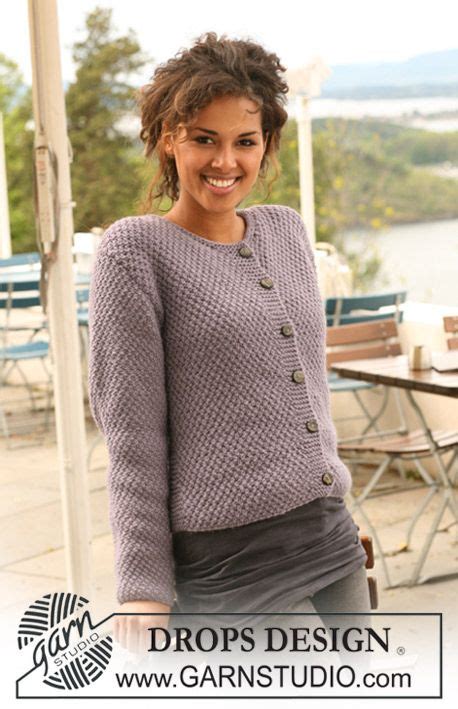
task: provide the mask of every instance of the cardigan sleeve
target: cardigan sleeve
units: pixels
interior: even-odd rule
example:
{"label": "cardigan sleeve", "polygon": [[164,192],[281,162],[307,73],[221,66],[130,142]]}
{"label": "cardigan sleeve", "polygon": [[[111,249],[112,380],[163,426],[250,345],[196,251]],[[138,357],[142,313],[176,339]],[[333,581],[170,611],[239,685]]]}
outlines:
{"label": "cardigan sleeve", "polygon": [[154,284],[148,294],[143,291],[125,264],[102,246],[98,252],[91,280],[89,307],[89,400],[94,419],[105,438],[109,455],[108,482],[110,523],[114,540],[118,603],[133,600],[153,600],[172,605],[174,598],[174,577],[172,543],[168,505],[169,490],[168,473],[167,404],[164,355],[160,322],[160,310],[154,296]]}

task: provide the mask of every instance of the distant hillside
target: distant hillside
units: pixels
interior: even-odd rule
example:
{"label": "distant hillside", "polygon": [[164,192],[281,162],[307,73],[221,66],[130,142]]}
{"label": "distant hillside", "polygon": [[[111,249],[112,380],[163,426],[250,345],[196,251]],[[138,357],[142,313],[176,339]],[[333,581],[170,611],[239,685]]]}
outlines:
{"label": "distant hillside", "polygon": [[350,88],[344,88],[329,90],[324,83],[321,97],[326,98],[359,100],[360,101],[374,99],[399,99],[437,97],[458,97],[458,83],[449,83],[425,84],[403,85],[396,86],[386,85],[378,85],[358,86]]}
{"label": "distant hillside", "polygon": [[339,97],[350,96],[356,98],[386,97],[393,98],[404,96],[449,95],[458,95],[458,48],[444,51],[422,54],[413,57],[403,62],[390,62],[337,65],[331,67],[332,72],[328,79],[323,83],[322,97]]}

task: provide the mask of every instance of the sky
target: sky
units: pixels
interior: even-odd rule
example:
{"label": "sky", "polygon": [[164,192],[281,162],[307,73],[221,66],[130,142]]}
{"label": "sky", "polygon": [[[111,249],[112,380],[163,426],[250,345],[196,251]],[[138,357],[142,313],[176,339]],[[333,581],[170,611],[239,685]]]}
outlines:
{"label": "sky", "polygon": [[[113,22],[121,33],[131,27],[136,33],[142,47],[152,57],[153,63],[165,61],[183,47],[190,46],[197,35],[210,30],[236,37],[249,36],[277,54],[288,69],[300,68],[319,56],[328,65],[364,62],[401,61],[422,53],[451,49],[457,46],[458,11],[456,0],[436,0],[429,2],[414,0],[319,0],[279,0],[269,3],[264,0],[179,0],[156,2],[142,0],[57,0],[64,81],[72,80],[74,73],[70,48],[73,42],[80,38],[86,14],[98,5],[113,8]],[[27,0],[0,3],[0,51],[18,63],[26,81],[30,84],[31,76]],[[145,80],[153,73],[146,68]]]}

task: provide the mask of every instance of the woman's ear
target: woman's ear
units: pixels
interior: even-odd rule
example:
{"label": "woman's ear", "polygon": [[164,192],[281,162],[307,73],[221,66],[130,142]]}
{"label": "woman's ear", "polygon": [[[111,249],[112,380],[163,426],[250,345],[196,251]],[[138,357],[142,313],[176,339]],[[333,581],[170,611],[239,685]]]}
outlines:
{"label": "woman's ear", "polygon": [[164,151],[168,158],[173,158],[174,156],[173,143],[172,137],[170,134],[166,134],[166,135],[162,137],[162,142]]}

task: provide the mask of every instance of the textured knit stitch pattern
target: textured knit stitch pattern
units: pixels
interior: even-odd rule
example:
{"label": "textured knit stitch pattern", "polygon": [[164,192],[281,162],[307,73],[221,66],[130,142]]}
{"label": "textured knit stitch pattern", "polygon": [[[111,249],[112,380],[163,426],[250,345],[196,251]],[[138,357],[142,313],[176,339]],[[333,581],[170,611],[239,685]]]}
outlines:
{"label": "textured knit stitch pattern", "polygon": [[[350,472],[338,456],[335,428],[331,418],[325,356],[326,323],[312,251],[302,219],[295,210],[285,206],[261,205],[237,211],[247,223],[243,241],[230,244],[209,240],[155,215],[120,218],[107,231],[98,250],[91,283],[89,307],[90,349],[89,391],[92,414],[106,441],[109,455],[108,482],[111,526],[115,545],[118,601],[149,599],[172,605],[174,594],[173,532],[211,530],[235,527],[277,515],[323,496],[344,496],[351,484]],[[309,430],[305,424],[311,420],[317,423]]]}

